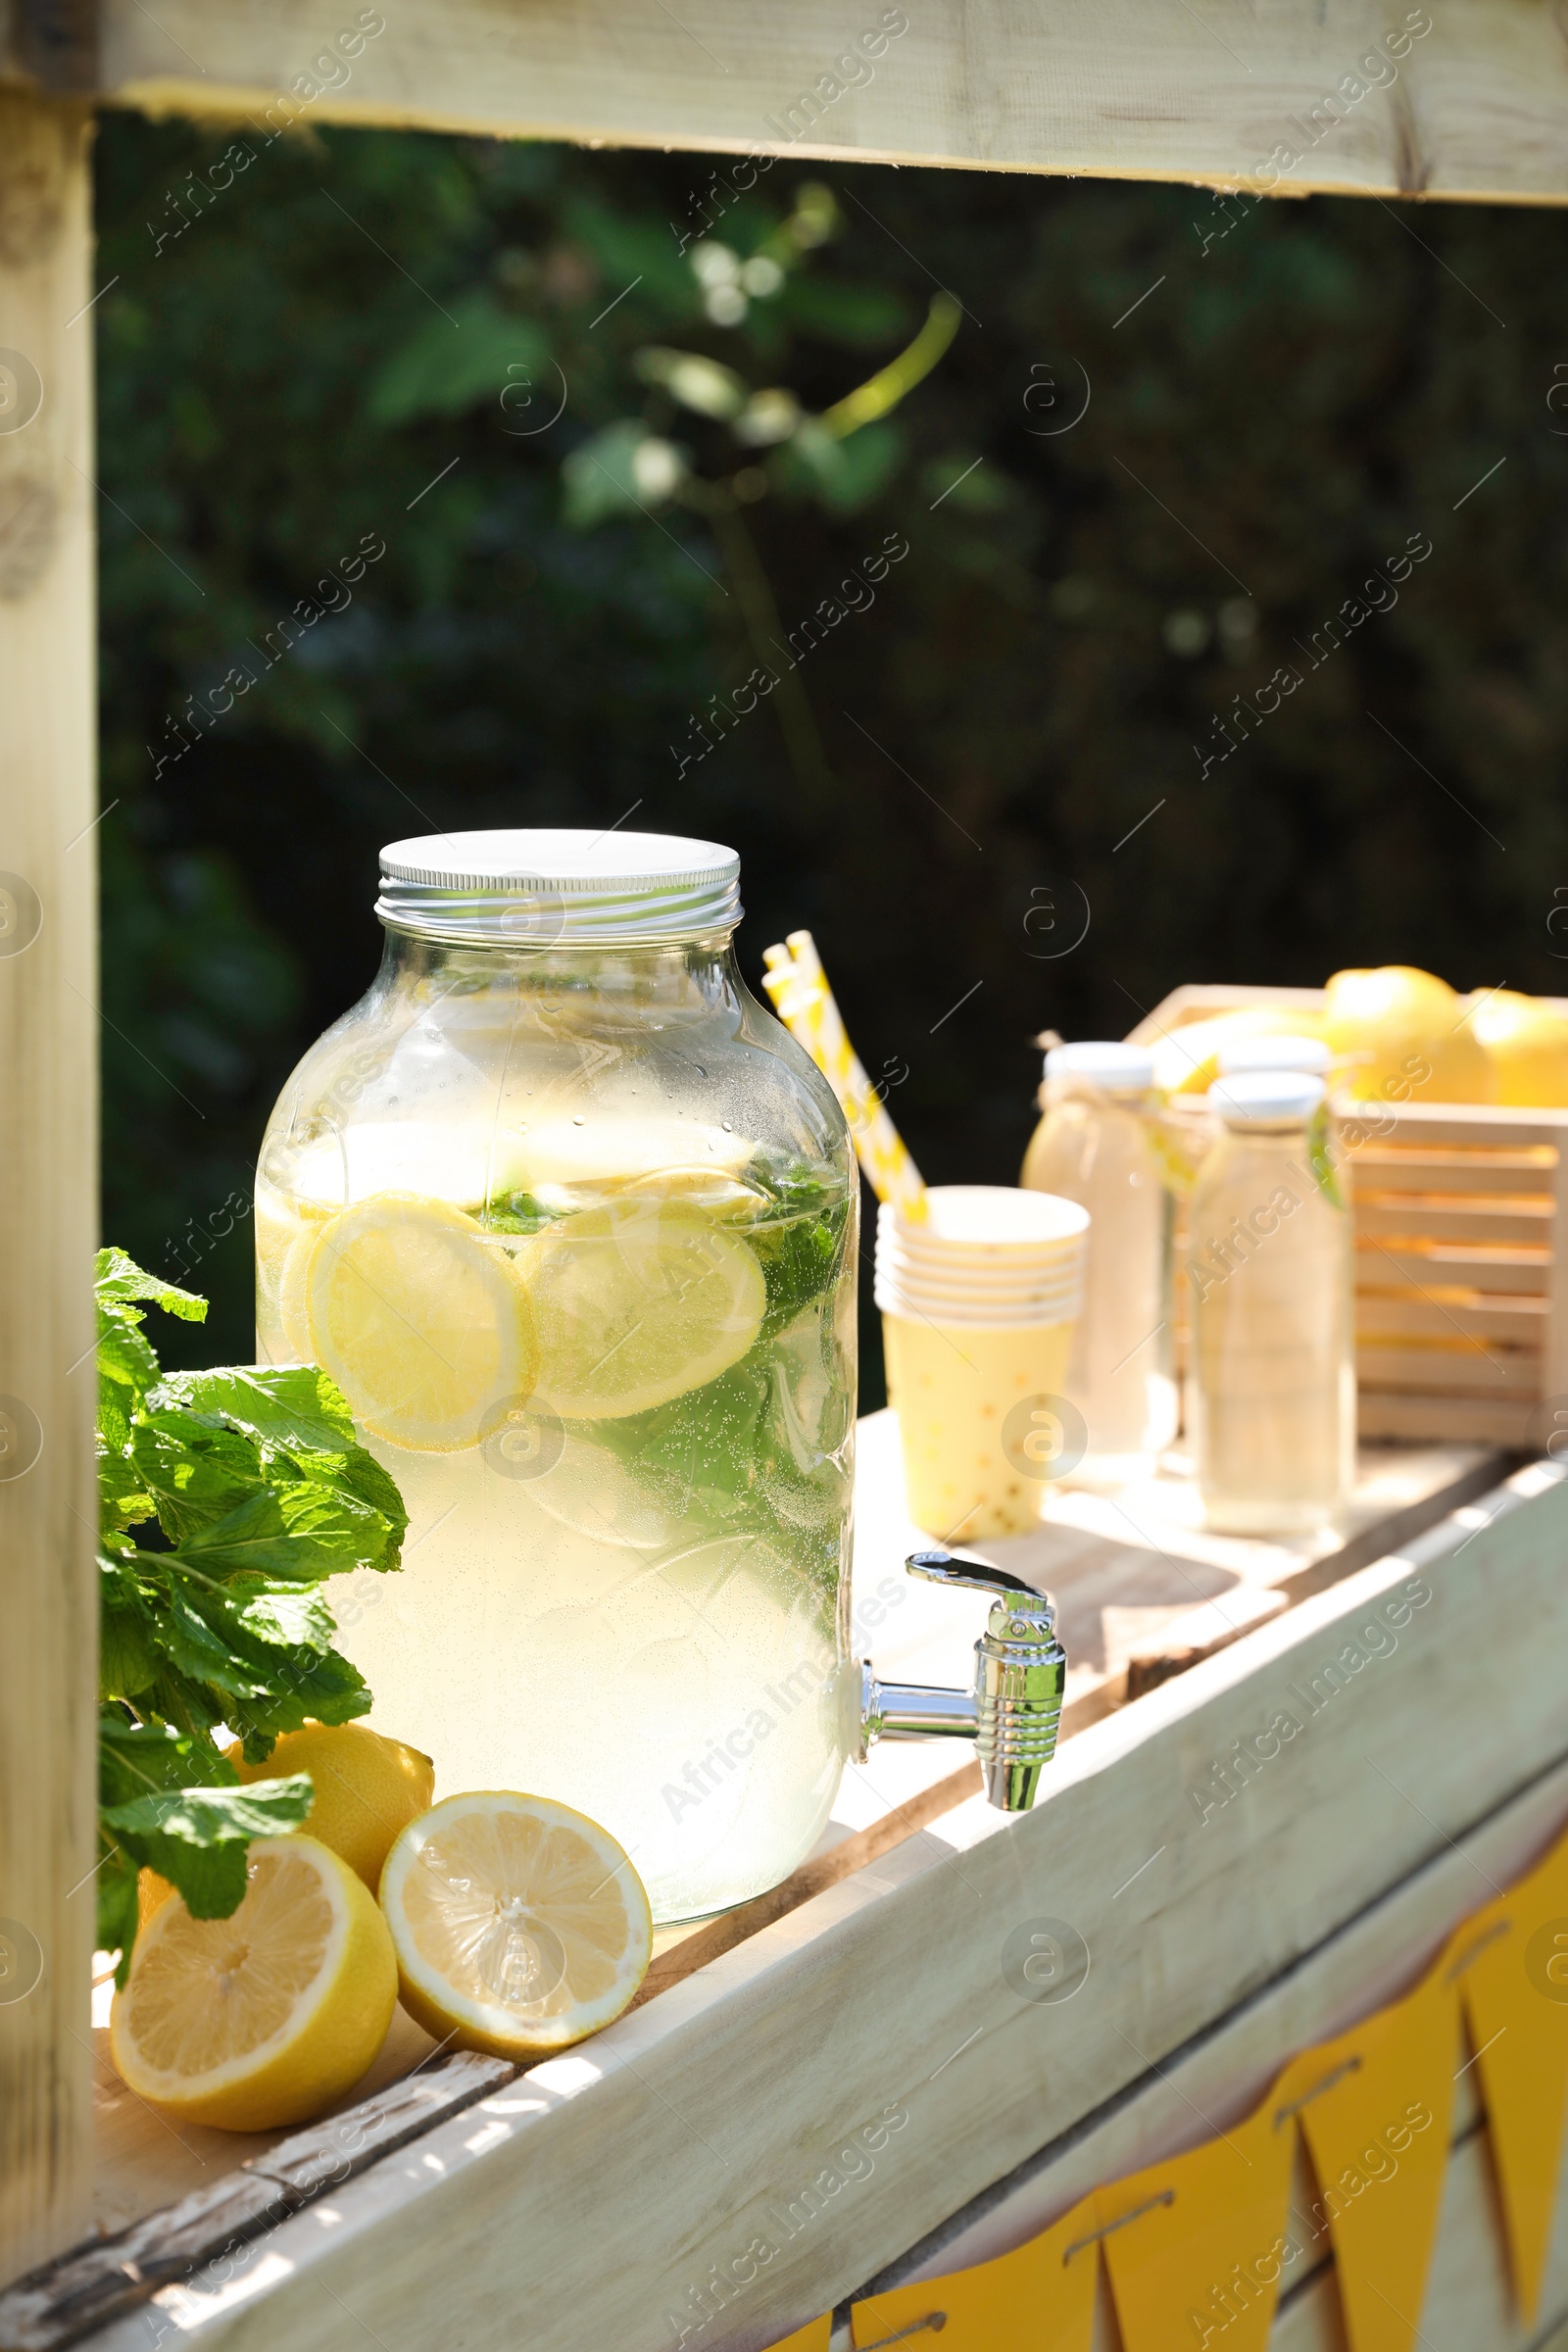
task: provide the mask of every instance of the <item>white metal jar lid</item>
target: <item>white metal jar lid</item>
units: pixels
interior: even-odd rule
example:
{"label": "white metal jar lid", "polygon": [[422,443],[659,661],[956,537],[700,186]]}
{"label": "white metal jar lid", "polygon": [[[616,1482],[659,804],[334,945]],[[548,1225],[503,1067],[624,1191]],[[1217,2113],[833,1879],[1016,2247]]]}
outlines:
{"label": "white metal jar lid", "polygon": [[1202,1099],[1231,1126],[1282,1124],[1309,1119],[1325,1099],[1326,1090],[1321,1078],[1305,1073],[1279,1070],[1239,1073],[1216,1082]]}
{"label": "white metal jar lid", "polygon": [[1077,1077],[1109,1092],[1141,1093],[1151,1090],[1154,1081],[1154,1056],[1149,1049],[1116,1042],[1087,1042],[1056,1046],[1045,1055],[1045,1075],[1048,1081]]}
{"label": "white metal jar lid", "polygon": [[538,948],[671,944],[732,930],[741,918],[738,855],[722,845],[662,835],[581,829],[514,829],[429,835],[396,842],[382,849],[380,892],[375,910],[380,920],[400,930],[455,942]]}

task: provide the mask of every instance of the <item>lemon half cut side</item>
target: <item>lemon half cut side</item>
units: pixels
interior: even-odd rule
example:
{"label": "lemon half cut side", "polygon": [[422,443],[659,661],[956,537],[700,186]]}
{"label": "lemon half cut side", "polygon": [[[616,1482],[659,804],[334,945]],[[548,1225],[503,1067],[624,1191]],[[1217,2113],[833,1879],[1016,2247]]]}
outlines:
{"label": "lemon half cut side", "polygon": [[368,1889],[347,1864],[313,1838],[294,1836],[253,1840],[248,1853],[246,1894],[228,1919],[197,1920],[176,1896],[163,1902],[140,1930],[127,1985],[114,1998],[110,2045],[116,2068],[132,2093],[185,2120],[239,2131],[267,2130],[311,2119],[360,2080],[380,2050],[396,2004],[398,1971],[386,1924]]}
{"label": "lemon half cut side", "polygon": [[321,1229],[312,1251],[305,1287],[314,1358],[338,1383],[361,1426],[395,1445],[421,1451],[456,1451],[477,1444],[484,1415],[500,1400],[531,1395],[537,1373],[537,1348],[526,1298],[505,1252],[490,1246],[475,1219],[446,1202],[420,1196],[386,1193],[370,1197],[337,1214]]}
{"label": "lemon half cut side", "polygon": [[565,2048],[612,2022],[630,2003],[648,1969],[653,1927],[647,1894],[624,1850],[598,1823],[555,1801],[518,1792],[477,1791],[448,1797],[399,1835],[381,1879],[381,1902],[396,1949],[403,2005],[435,2038],[515,2059],[538,2058]]}
{"label": "lemon half cut side", "polygon": [[624,1200],[582,1212],[539,1236],[519,1260],[540,1343],[540,1399],[564,1419],[620,1418],[652,1409],[716,1378],[747,1354],[758,1337],[767,1300],[761,1266],[748,1244],[694,1202],[650,1199]]}

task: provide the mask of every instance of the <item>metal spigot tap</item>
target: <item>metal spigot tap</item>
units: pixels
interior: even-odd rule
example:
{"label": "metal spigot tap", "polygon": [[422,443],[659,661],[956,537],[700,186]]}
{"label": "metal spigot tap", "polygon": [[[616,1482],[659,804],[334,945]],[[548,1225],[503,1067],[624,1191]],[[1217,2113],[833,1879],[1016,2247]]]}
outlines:
{"label": "metal spigot tap", "polygon": [[878,1681],[870,1661],[862,1661],[862,1760],[877,1738],[955,1737],[975,1740],[991,1804],[1007,1812],[1022,1812],[1033,1805],[1042,1767],[1053,1758],[1057,1739],[1067,1660],[1055,1632],[1052,1599],[1005,1572],[939,1550],[909,1555],[906,1571],[946,1587],[963,1586],[994,1595],[986,1632],[975,1643],[976,1668],[972,1691]]}

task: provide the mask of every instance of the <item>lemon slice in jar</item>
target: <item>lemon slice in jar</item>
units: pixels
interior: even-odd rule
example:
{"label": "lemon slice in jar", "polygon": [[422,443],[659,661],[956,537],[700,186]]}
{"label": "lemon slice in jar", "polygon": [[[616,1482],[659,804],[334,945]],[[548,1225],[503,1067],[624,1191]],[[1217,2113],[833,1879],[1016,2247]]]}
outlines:
{"label": "lemon slice in jar", "polygon": [[489,1244],[474,1219],[446,1202],[417,1196],[387,1193],[370,1197],[338,1214],[322,1227],[312,1251],[304,1283],[313,1358],[338,1383],[361,1426],[398,1446],[420,1451],[455,1451],[477,1444],[485,1414],[500,1402],[527,1397],[535,1387],[538,1353],[526,1299],[505,1253]]}
{"label": "lemon slice in jar", "polygon": [[622,1200],[576,1214],[539,1237],[518,1258],[540,1346],[539,1400],[565,1419],[612,1419],[648,1411],[714,1379],[747,1354],[758,1337],[765,1306],[765,1282],[752,1249],[692,1202],[654,1199]]}
{"label": "lemon slice in jar", "polygon": [[110,2045],[116,2069],[134,2094],[187,2120],[238,2131],[258,2131],[305,2121],[358,2082],[380,2050],[397,2001],[397,1969],[387,1925],[366,1886],[343,1860],[309,1836],[255,1839],[248,1850],[246,1893],[229,1919],[195,1920],[178,1897],[167,1898],[141,1926],[127,1984],[114,1999]]}
{"label": "lemon slice in jar", "polygon": [[447,1798],[402,1832],[387,1857],[379,1896],[396,1950],[404,2007],[438,2039],[517,2059],[536,2058],[568,2046],[612,2022],[626,2008],[648,1971],[653,1925],[646,1892],[622,1847],[594,1821],[557,1802],[521,1793],[481,1791]]}

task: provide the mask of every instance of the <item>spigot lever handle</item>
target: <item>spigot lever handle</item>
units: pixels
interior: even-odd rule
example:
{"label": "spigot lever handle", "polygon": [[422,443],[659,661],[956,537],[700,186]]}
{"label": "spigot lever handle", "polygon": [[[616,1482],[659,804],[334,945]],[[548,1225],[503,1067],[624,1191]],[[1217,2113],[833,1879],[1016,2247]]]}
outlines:
{"label": "spigot lever handle", "polygon": [[965,1587],[995,1595],[1017,1596],[1038,1605],[1044,1601],[1049,1609],[1049,1600],[1034,1588],[1016,1576],[986,1563],[970,1560],[940,1550],[915,1552],[906,1559],[906,1571],[927,1581],[950,1587]]}

